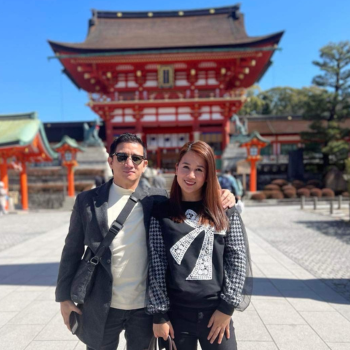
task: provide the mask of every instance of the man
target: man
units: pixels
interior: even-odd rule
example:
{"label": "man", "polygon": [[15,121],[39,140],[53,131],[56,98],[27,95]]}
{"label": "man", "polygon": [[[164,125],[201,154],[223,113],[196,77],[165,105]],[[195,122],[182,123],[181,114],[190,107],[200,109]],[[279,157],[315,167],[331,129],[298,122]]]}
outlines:
{"label": "man", "polygon": [[[146,149],[142,142],[135,134],[123,134],[111,144],[108,162],[113,174],[113,179],[99,187],[82,193],[77,196],[71,217],[69,230],[62,254],[56,290],[56,301],[61,302],[61,312],[65,323],[70,330],[69,319],[70,313],[74,311],[79,314],[77,336],[88,346],[87,350],[116,350],[118,345],[120,332],[124,329],[128,350],[140,350],[147,349],[152,335],[152,317],[145,313],[146,286],[148,262],[148,231],[152,207],[154,203],[166,199],[167,194],[165,190],[151,189],[147,192],[142,192],[140,201],[136,204],[121,230],[106,251],[97,267],[94,285],[90,294],[83,305],[78,307],[71,301],[70,288],[86,245],[95,253],[103,238],[107,233],[111,224],[117,217],[126,203],[129,197],[137,188],[140,179],[147,166]],[[224,207],[235,204],[233,198],[226,193],[222,195]]]}

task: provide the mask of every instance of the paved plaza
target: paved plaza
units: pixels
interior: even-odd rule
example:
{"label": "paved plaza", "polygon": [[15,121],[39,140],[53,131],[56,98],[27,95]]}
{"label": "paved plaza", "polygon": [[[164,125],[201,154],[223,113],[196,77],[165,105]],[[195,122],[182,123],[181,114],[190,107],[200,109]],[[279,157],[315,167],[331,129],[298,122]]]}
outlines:
{"label": "paved plaza", "polygon": [[[243,313],[238,312],[233,315],[239,350],[321,350],[325,349],[340,350],[350,350],[350,304],[347,284],[350,278],[350,227],[348,223],[329,216],[302,211],[297,207],[247,207],[243,216],[249,236],[254,273],[254,293],[250,307]],[[85,349],[84,345],[68,332],[62,321],[58,304],[54,302],[54,289],[63,242],[68,228],[69,212],[51,212],[47,211],[20,215],[10,215],[0,218],[0,322],[0,349],[12,350],[56,350]],[[125,342],[122,336],[119,349],[124,349]]]}

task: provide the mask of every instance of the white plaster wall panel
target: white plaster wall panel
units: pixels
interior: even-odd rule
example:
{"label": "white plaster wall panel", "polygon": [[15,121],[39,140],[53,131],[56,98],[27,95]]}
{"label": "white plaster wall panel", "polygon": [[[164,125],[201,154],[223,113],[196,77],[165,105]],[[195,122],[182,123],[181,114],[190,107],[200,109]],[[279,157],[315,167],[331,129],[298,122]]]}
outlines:
{"label": "white plaster wall panel", "polygon": [[176,108],[174,107],[162,107],[158,109],[158,113],[162,114],[171,113],[176,113]]}
{"label": "white plaster wall panel", "polygon": [[210,114],[208,113],[203,113],[199,118],[199,120],[210,120]]}
{"label": "white plaster wall panel", "polygon": [[178,120],[181,121],[191,121],[192,119],[191,115],[187,114],[180,114],[182,115],[178,115]]}
{"label": "white plaster wall panel", "polygon": [[134,81],[128,81],[127,83],[127,87],[132,88],[138,87],[138,84]]}
{"label": "white plaster wall panel", "polygon": [[215,120],[220,120],[225,119],[220,115],[222,114],[217,113],[213,113],[212,115],[212,119]]}
{"label": "white plaster wall panel", "polygon": [[113,118],[112,121],[112,122],[117,123],[122,123],[123,122],[123,118],[121,116],[117,116]]}
{"label": "white plaster wall panel", "polygon": [[172,135],[170,134],[164,134],[164,146],[167,147],[172,147]]}
{"label": "white plaster wall panel", "polygon": [[155,114],[156,112],[156,108],[146,108],[143,110],[144,114],[148,114],[153,113]]}
{"label": "white plaster wall panel", "polygon": [[157,87],[158,85],[157,81],[153,80],[147,80],[145,84],[144,83],[144,87]]}
{"label": "white plaster wall panel", "polygon": [[202,107],[201,107],[200,111],[202,112],[200,113],[205,113],[205,112],[209,113],[210,111],[210,107],[208,106],[204,106]]}
{"label": "white plaster wall panel", "polygon": [[191,112],[191,108],[189,107],[179,107],[178,109],[178,113],[189,113]]}
{"label": "white plaster wall panel", "polygon": [[153,147],[158,146],[158,135],[156,134],[150,134],[148,135],[147,136],[147,147]]}
{"label": "white plaster wall panel", "polygon": [[113,87],[118,88],[125,88],[126,86],[126,82],[124,81],[118,81],[118,83]]}
{"label": "white plaster wall panel", "polygon": [[215,112],[220,112],[221,110],[220,106],[212,106],[212,111]]}
{"label": "white plaster wall panel", "polygon": [[123,112],[123,110],[119,108],[120,109],[114,109],[113,113],[111,114],[114,115],[121,115]]}
{"label": "white plaster wall panel", "polygon": [[213,68],[217,67],[217,64],[214,62],[202,62],[197,66],[200,68],[209,68],[213,67]]}
{"label": "white plaster wall panel", "polygon": [[189,134],[185,133],[181,133],[176,135],[178,135],[178,136],[179,147],[182,147],[185,143],[189,141]]}
{"label": "white plaster wall panel", "polygon": [[162,134],[158,134],[157,137],[158,146],[160,147],[164,147],[164,135]]}
{"label": "white plaster wall panel", "polygon": [[171,134],[171,147],[178,147],[179,145],[178,134]]}
{"label": "white plaster wall panel", "polygon": [[125,116],[124,120],[126,121],[124,122],[135,122],[135,119],[131,116]]}
{"label": "white plaster wall panel", "polygon": [[159,121],[175,121],[176,119],[175,115],[163,115],[158,117]]}
{"label": "white plaster wall panel", "polygon": [[196,83],[194,84],[197,86],[199,86],[206,85],[206,80],[204,79],[198,79]]}
{"label": "white plaster wall panel", "polygon": [[146,70],[156,70],[158,67],[158,65],[156,64],[147,64],[145,67]]}
{"label": "white plaster wall panel", "polygon": [[142,121],[147,122],[145,121],[149,122],[152,121],[156,121],[156,116],[152,115],[154,116],[150,115],[146,115],[148,116],[144,116],[142,119]]}
{"label": "white plaster wall panel", "polygon": [[175,69],[185,69],[187,68],[187,64],[183,63],[176,63],[173,65]]}
{"label": "white plaster wall panel", "polygon": [[175,82],[175,86],[187,86],[191,85],[187,82],[187,80],[182,79],[180,80],[176,80]]}
{"label": "white plaster wall panel", "polygon": [[214,78],[209,78],[208,81],[208,85],[217,85],[218,83],[218,81]]}
{"label": "white plaster wall panel", "polygon": [[116,68],[116,70],[121,71],[134,70],[134,67],[131,65],[118,65]]}

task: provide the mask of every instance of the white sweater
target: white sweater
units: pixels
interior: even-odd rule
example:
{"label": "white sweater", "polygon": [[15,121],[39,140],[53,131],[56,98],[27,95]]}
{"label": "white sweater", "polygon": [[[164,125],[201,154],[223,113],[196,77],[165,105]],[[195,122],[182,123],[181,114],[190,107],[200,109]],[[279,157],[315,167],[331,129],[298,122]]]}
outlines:
{"label": "white sweater", "polygon": [[[147,249],[146,234],[144,224],[144,218],[142,205],[139,201],[133,209],[125,223],[123,228],[114,239],[110,246],[112,255],[111,268],[113,279],[112,298],[111,307],[126,310],[131,310],[145,307],[145,302],[146,284],[148,265]],[[108,223],[110,228],[112,223],[118,216],[133,191],[122,188],[113,183],[110,189],[108,203]]]}

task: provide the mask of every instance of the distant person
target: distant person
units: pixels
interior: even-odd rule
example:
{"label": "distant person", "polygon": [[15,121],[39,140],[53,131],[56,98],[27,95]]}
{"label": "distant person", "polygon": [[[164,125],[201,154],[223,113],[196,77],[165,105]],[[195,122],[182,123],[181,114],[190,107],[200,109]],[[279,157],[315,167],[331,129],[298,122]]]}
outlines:
{"label": "distant person", "polygon": [[236,180],[232,175],[230,171],[231,170],[226,169],[224,173],[224,174],[219,176],[219,182],[222,189],[227,189],[231,191],[236,197],[238,193],[238,186]]}
{"label": "distant person", "polygon": [[3,182],[1,180],[0,182],[0,216],[7,214],[6,207],[6,203],[8,195]]}
{"label": "distant person", "polygon": [[163,175],[162,176],[162,171],[161,169],[157,169],[157,173],[155,177],[153,179],[153,187],[158,188],[165,189],[166,187],[166,181]]}
{"label": "distant person", "polygon": [[147,192],[151,187],[150,183],[147,177],[143,174],[142,174],[139,182],[138,189],[143,190],[141,191]]}

